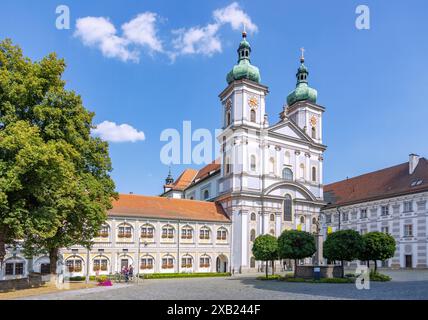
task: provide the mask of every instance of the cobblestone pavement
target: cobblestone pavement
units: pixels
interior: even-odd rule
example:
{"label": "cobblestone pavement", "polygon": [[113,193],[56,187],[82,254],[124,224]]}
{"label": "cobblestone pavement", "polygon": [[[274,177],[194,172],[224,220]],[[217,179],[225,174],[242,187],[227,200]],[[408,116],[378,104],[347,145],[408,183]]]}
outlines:
{"label": "cobblestone pavement", "polygon": [[139,284],[120,285],[109,288],[90,289],[46,295],[29,297],[28,299],[95,300],[156,300],[160,299],[171,300],[234,300],[245,299],[254,300],[275,299],[288,300],[331,299],[417,299],[428,300],[428,280],[418,281],[394,281],[386,283],[372,282],[369,290],[357,290],[354,284],[322,284],[296,283],[273,281],[261,281],[252,276],[241,276],[226,278],[203,278],[146,280]]}

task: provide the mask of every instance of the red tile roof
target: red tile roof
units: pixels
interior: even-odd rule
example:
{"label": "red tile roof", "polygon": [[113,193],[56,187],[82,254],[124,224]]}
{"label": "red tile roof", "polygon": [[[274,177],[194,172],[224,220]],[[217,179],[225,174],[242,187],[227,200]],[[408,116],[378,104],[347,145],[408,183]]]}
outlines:
{"label": "red tile roof", "polygon": [[[428,191],[428,160],[420,157],[418,165],[412,175],[409,174],[409,164],[408,162],[395,166],[334,183],[324,186],[324,200],[328,203],[327,207],[333,207],[390,197],[417,192]],[[421,183],[417,184],[418,180]]]}
{"label": "red tile roof", "polygon": [[184,190],[191,184],[198,172],[198,170],[190,169],[185,169],[181,175],[179,176],[175,182],[169,185],[165,185],[165,187],[170,188],[173,190],[177,190],[182,191]]}
{"label": "red tile roof", "polygon": [[194,180],[194,184],[195,183],[206,178],[216,171],[220,170],[220,166],[221,167],[219,159],[216,159],[216,160],[199,170],[199,171]]}
{"label": "red tile roof", "polygon": [[219,203],[200,201],[149,196],[121,194],[118,200],[113,201],[113,208],[107,213],[111,216],[119,216],[149,218],[172,219],[176,220],[180,219],[185,220],[224,222],[231,222],[222,207]]}

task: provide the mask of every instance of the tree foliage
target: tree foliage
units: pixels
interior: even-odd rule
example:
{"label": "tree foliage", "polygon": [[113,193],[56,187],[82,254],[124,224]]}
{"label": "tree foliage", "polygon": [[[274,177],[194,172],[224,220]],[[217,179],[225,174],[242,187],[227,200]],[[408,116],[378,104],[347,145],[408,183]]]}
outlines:
{"label": "tree foliage", "polygon": [[94,114],[85,109],[80,96],[73,92],[66,90],[62,75],[65,70],[65,62],[54,54],[50,54],[37,63],[24,57],[21,49],[9,40],[0,42],[0,245],[0,259],[4,251],[4,245],[12,243],[18,239],[23,240],[27,254],[34,254],[41,250],[50,252],[52,271],[56,268],[56,256],[59,248],[77,244],[88,246],[106,218],[106,210],[111,209],[111,201],[116,196],[114,183],[109,175],[112,169],[108,151],[108,144],[90,135]]}
{"label": "tree foliage", "polygon": [[313,256],[316,251],[316,245],[314,235],[308,232],[295,230],[285,230],[278,239],[278,248],[280,257],[284,259],[293,259],[295,262],[295,266],[297,266],[297,260],[302,259]]}
{"label": "tree foliage", "polygon": [[254,256],[256,260],[262,261],[266,261],[266,277],[268,277],[268,261],[274,261],[278,259],[278,241],[276,237],[266,234],[268,235],[261,235],[256,238],[253,245],[252,250]]}
{"label": "tree foliage", "polygon": [[396,243],[394,238],[390,235],[385,233],[379,232],[370,232],[362,235],[363,245],[363,249],[360,254],[359,257],[360,260],[370,261],[370,260],[375,262],[375,270],[377,270],[377,260],[383,261],[391,258],[394,256],[396,248]]}
{"label": "tree foliage", "polygon": [[326,240],[323,245],[323,254],[326,259],[333,261],[352,261],[358,258],[363,248],[363,243],[362,236],[357,232],[353,230],[341,230],[332,233],[328,235]]}

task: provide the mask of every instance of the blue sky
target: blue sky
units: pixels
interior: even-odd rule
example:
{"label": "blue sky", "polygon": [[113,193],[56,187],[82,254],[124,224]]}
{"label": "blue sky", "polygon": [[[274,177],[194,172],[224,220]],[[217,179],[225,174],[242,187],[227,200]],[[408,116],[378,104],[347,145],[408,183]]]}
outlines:
{"label": "blue sky", "polygon": [[[145,141],[111,142],[110,153],[114,166],[113,176],[119,192],[146,194],[159,194],[169,168],[160,162],[159,153],[164,143],[158,138],[164,128],[175,128],[181,131],[183,121],[192,120],[192,129],[205,128],[212,130],[220,127],[221,116],[218,95],[226,86],[225,76],[237,60],[236,49],[240,39],[240,29],[233,24],[243,16],[227,16],[231,12],[217,11],[229,7],[234,1],[125,1],[100,0],[84,1],[41,1],[3,0],[0,13],[0,39],[8,37],[21,46],[27,56],[36,60],[53,51],[66,60],[68,67],[64,76],[68,87],[81,95],[86,107],[96,113],[95,124],[107,121],[131,126],[139,132],[128,132],[136,139],[144,132]],[[324,142],[328,146],[324,164],[324,179],[328,183],[407,161],[408,154],[413,152],[428,157],[427,129],[428,111],[428,63],[427,18],[428,3],[424,0],[405,1],[367,0],[363,2],[350,0],[258,1],[237,1],[236,9],[250,22],[248,39],[252,46],[252,62],[261,69],[262,83],[270,87],[267,106],[270,122],[275,124],[288,93],[295,87],[295,73],[298,66],[299,48],[305,47],[310,85],[318,90],[318,102],[327,108],[324,118]],[[55,8],[62,4],[68,5],[71,15],[71,30],[57,30]],[[370,7],[370,30],[357,30],[355,9],[360,3]],[[109,42],[103,42],[105,52],[101,52],[99,39],[88,34],[94,22],[110,28]],[[130,22],[138,16],[155,29],[145,29],[154,37],[135,38]],[[173,166],[172,171],[176,177],[185,166]],[[201,32],[207,37],[198,42],[190,42]],[[88,17],[98,18],[91,20],[82,20],[78,30],[76,20]],[[127,41],[121,26],[128,24]],[[112,33],[111,26],[118,31]]]}

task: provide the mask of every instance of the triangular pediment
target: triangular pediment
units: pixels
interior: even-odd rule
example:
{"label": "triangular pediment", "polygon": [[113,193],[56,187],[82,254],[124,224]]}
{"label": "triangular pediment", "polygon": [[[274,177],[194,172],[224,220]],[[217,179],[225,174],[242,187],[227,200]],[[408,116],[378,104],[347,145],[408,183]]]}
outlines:
{"label": "triangular pediment", "polygon": [[286,119],[276,124],[270,128],[269,127],[269,132],[273,134],[277,134],[283,136],[301,140],[309,142],[313,141],[305,134],[303,130],[298,127],[294,122],[289,119]]}

